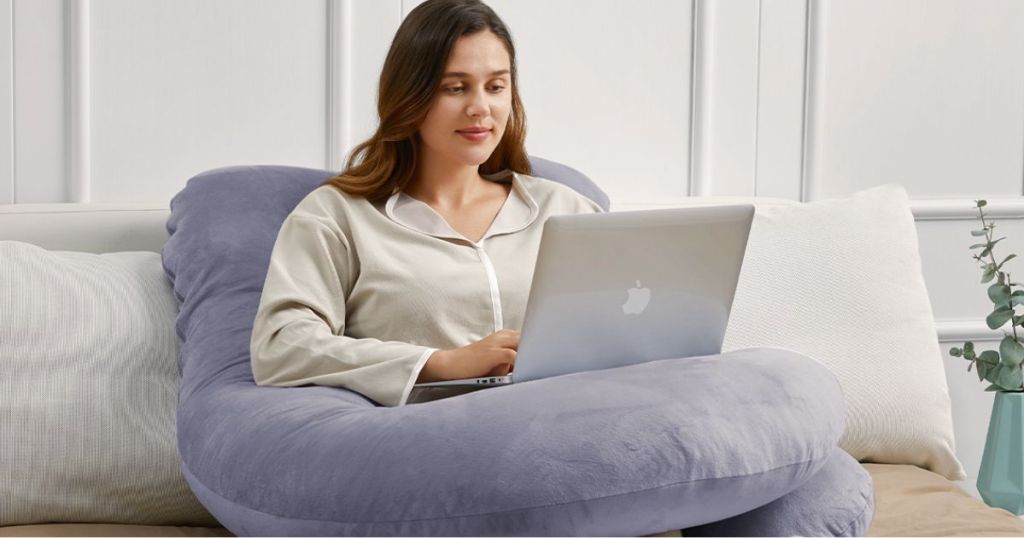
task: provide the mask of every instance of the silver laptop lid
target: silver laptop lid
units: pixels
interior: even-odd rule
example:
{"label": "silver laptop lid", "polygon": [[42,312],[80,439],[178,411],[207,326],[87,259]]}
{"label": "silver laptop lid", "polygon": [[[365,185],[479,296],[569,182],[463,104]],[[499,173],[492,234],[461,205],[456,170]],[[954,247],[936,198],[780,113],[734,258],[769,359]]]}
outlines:
{"label": "silver laptop lid", "polygon": [[514,372],[516,382],[576,372],[622,366],[662,359],[705,355],[720,353],[754,212],[752,204],[591,214],[552,216],[546,221],[533,277]]}

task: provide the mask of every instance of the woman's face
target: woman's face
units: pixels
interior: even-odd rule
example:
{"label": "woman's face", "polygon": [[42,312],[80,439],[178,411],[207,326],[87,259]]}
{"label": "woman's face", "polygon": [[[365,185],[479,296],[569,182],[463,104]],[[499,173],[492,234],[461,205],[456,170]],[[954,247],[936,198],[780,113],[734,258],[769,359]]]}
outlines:
{"label": "woman's face", "polygon": [[511,91],[510,59],[502,41],[492,32],[485,30],[471,35],[463,36],[456,41],[434,100],[419,130],[424,152],[455,164],[480,165],[490,157],[503,135],[511,109],[512,96]]}

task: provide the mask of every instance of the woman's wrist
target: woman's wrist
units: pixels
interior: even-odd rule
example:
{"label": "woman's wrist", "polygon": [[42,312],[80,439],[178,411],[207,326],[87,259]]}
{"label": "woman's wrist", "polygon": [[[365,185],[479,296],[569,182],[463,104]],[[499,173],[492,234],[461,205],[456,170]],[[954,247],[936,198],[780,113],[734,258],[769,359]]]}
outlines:
{"label": "woman's wrist", "polygon": [[421,370],[417,380],[419,382],[433,382],[446,380],[445,372],[449,354],[447,350],[438,350],[431,354]]}

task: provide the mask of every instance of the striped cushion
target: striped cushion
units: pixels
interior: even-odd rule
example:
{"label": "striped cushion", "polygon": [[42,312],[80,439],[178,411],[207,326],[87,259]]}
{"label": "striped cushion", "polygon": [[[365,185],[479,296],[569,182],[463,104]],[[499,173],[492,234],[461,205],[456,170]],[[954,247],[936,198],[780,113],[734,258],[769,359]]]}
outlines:
{"label": "striped cushion", "polygon": [[178,310],[158,253],[141,251],[98,254],[46,250],[25,242],[0,241],[0,433],[0,525],[71,522],[95,522],[163,525],[217,525],[195,498],[182,477],[176,444],[175,409],[180,378],[177,360],[179,342],[173,328]]}

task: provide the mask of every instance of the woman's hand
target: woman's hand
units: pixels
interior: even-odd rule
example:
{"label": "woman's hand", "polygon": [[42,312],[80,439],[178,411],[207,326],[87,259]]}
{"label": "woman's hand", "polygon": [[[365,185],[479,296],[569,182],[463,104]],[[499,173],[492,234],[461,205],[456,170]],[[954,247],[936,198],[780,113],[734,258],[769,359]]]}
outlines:
{"label": "woman's hand", "polygon": [[428,382],[505,375],[512,371],[519,343],[520,331],[505,330],[495,332],[472,344],[457,348],[437,351],[430,356],[421,371],[417,382]]}

